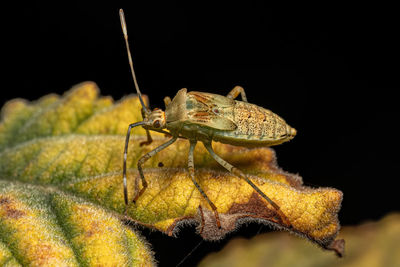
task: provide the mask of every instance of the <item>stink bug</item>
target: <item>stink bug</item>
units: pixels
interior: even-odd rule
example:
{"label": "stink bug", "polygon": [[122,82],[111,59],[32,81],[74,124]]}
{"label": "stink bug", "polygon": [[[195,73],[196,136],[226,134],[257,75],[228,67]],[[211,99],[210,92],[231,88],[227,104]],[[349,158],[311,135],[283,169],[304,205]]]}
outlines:
{"label": "stink bug", "polygon": [[[135,193],[134,204],[147,188],[147,183],[143,173],[142,166],[146,161],[157,153],[174,143],[179,138],[189,139],[190,145],[188,159],[188,170],[193,183],[213,210],[217,226],[221,227],[217,208],[202,189],[196,180],[195,175],[193,155],[195,147],[198,141],[202,142],[212,157],[222,166],[235,175],[243,179],[274,208],[284,224],[289,227],[291,225],[287,218],[278,205],[259,189],[245,174],[217,155],[212,148],[211,141],[217,141],[223,143],[247,147],[256,147],[277,145],[290,140],[296,135],[296,130],[288,125],[283,119],[269,110],[247,102],[244,89],[239,86],[234,87],[227,96],[201,92],[187,92],[187,89],[181,89],[172,100],[168,97],[163,99],[167,110],[156,109],[152,111],[144,104],[134,71],[128,40],[127,29],[123,11],[121,8],[119,13],[131,71],[136,90],[142,106],[143,121],[130,124],[127,131],[123,161],[123,179],[125,204],[128,205],[128,200],[126,170],[126,164],[129,140],[131,129],[137,126],[142,126],[147,132],[147,145],[152,141],[149,131],[156,131],[173,136],[170,140],[144,155],[139,159],[137,165],[142,183],[142,189]],[[240,93],[242,101],[234,100]]]}

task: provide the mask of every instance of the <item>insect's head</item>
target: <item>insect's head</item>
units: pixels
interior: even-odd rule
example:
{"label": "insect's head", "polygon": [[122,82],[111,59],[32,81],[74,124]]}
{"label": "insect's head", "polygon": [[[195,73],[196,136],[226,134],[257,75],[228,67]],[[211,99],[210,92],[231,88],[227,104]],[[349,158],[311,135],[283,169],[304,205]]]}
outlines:
{"label": "insect's head", "polygon": [[143,121],[145,124],[145,126],[144,127],[148,129],[157,130],[162,129],[166,127],[166,119],[165,112],[162,110],[158,108],[155,108],[154,110],[149,113],[144,113]]}

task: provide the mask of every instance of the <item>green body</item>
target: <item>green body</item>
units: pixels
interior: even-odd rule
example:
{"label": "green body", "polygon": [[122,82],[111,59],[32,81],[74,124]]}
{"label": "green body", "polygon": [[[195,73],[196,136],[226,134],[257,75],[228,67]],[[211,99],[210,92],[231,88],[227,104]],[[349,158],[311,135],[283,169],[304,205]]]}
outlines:
{"label": "green body", "polygon": [[165,113],[166,121],[166,128],[175,136],[181,136],[191,140],[204,141],[209,141],[211,140],[239,146],[251,147],[268,146],[280,144],[293,138],[296,133],[295,129],[290,127],[282,118],[269,110],[263,108],[256,105],[241,101],[237,101],[227,97],[215,94],[199,92],[191,92],[187,93],[186,89],[181,89],[174,98],[171,103],[167,105]]}

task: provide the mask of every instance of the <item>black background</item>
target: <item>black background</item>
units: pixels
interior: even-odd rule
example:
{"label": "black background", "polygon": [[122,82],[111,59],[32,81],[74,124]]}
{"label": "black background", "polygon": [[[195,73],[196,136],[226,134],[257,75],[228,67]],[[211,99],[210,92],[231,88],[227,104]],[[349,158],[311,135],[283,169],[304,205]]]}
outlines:
{"label": "black background", "polygon": [[[399,17],[395,8],[379,6],[310,6],[278,8],[258,2],[225,5],[164,2],[131,1],[127,4],[106,5],[98,3],[91,5],[70,1],[64,5],[21,6],[9,11],[10,17],[4,26],[3,43],[8,47],[2,51],[7,60],[2,63],[8,70],[2,74],[1,104],[10,99],[20,97],[33,100],[51,92],[62,93],[78,82],[92,80],[98,84],[103,95],[110,95],[117,99],[134,92],[118,15],[118,7],[124,7],[137,76],[142,92],[150,96],[152,107],[164,107],[162,100],[167,95],[173,97],[180,88],[217,93],[225,95],[236,85],[244,86],[249,101],[272,110],[298,130],[298,136],[292,141],[276,147],[279,165],[285,170],[302,175],[305,185],[338,188],[344,192],[343,206],[339,215],[342,225],[356,224],[372,219],[378,219],[393,210],[399,211],[398,196],[398,98],[395,94],[399,87]],[[156,259],[164,266],[177,264],[201,239],[193,233],[195,228],[185,227],[176,239],[143,229],[144,234],[156,252]],[[219,243],[204,243],[184,264],[192,265],[209,252],[218,250],[233,236],[255,236],[260,226],[251,224]],[[265,226],[260,232],[269,231]]]}

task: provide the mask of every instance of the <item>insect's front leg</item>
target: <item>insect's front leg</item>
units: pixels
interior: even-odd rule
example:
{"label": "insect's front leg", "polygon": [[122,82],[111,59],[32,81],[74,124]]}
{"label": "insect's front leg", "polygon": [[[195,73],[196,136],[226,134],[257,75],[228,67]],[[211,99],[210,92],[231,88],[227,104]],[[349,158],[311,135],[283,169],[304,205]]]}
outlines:
{"label": "insect's front leg", "polygon": [[127,175],[126,177],[127,169],[127,164],[126,164],[128,152],[128,148],[130,136],[132,128],[139,126],[144,125],[144,121],[140,122],[133,123],[129,125],[126,137],[124,149],[123,160],[123,177],[124,197],[126,207],[128,204],[128,200],[127,181]]}
{"label": "insect's front leg", "polygon": [[134,204],[135,203],[139,197],[143,194],[146,189],[148,185],[145,179],[143,171],[142,166],[147,160],[159,152],[175,142],[177,139],[177,137],[173,137],[173,138],[151,151],[147,153],[139,159],[137,165],[140,176],[142,182],[142,186],[143,186],[139,193],[137,193],[138,186],[138,182],[136,178],[135,182],[135,197],[133,200]]}
{"label": "insect's front leg", "polygon": [[221,225],[218,212],[216,207],[213,203],[208,197],[197,182],[195,178],[195,174],[194,163],[193,154],[197,141],[190,141],[190,146],[188,160],[188,166],[189,174],[194,184],[203,197],[204,197],[212,209],[214,213],[216,219],[216,223],[219,229],[220,227],[221,229]]}
{"label": "insect's front leg", "polygon": [[242,99],[244,102],[248,102],[246,96],[245,92],[243,87],[239,86],[235,86],[228,94],[227,97],[233,99],[234,99],[240,94]]}
{"label": "insect's front leg", "polygon": [[245,180],[249,185],[253,187],[254,190],[266,200],[267,200],[270,205],[275,209],[276,213],[280,216],[282,223],[288,227],[292,226],[286,215],[281,211],[280,207],[257,187],[244,173],[217,155],[214,151],[212,147],[211,142],[204,142],[205,147],[213,158],[222,166],[235,175]]}

